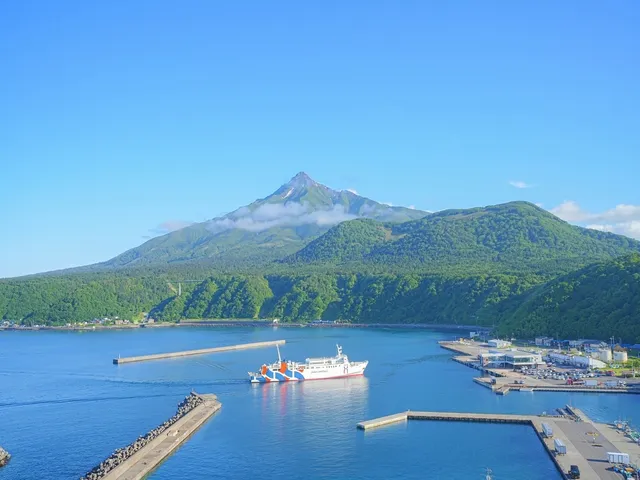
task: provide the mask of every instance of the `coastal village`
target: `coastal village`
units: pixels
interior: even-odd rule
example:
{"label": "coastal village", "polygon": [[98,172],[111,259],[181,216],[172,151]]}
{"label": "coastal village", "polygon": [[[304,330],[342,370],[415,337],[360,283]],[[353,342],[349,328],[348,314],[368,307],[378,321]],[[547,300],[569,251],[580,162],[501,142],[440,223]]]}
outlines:
{"label": "coastal village", "polygon": [[4,320],[0,322],[0,329],[22,330],[45,329],[91,329],[109,327],[120,327],[122,328],[143,326],[155,324],[155,319],[143,312],[141,320],[132,320],[120,318],[119,316],[110,317],[94,318],[90,320],[73,323],[67,323],[63,325],[44,325],[38,324],[28,325],[20,321],[8,320]]}

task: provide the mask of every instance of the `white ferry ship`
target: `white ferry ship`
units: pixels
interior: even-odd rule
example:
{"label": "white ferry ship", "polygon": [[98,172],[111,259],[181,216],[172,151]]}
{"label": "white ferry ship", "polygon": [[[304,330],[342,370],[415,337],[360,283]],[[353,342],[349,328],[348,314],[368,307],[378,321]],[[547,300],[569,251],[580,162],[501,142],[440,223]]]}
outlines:
{"label": "white ferry ship", "polygon": [[363,375],[369,361],[349,361],[347,355],[343,354],[341,345],[337,345],[337,355],[333,357],[307,358],[305,363],[301,363],[290,361],[283,361],[278,347],[276,347],[278,352],[278,361],[270,365],[263,364],[259,373],[249,372],[251,383],[259,383],[312,380],[326,379],[347,377]]}

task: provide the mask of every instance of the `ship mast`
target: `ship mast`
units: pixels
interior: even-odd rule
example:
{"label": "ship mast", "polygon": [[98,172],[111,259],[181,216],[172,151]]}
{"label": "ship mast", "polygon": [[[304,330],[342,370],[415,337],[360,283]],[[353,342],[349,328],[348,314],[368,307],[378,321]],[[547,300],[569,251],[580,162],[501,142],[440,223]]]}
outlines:
{"label": "ship mast", "polygon": [[279,347],[277,344],[276,346],[278,354],[278,362],[280,363],[282,362]]}

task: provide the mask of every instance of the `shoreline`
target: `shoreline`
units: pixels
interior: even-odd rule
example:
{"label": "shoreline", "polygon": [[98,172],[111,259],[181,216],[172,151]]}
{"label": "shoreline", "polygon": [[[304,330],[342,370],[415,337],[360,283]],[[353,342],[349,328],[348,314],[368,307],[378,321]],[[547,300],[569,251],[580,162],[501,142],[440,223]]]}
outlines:
{"label": "shoreline", "polygon": [[488,327],[468,325],[446,324],[384,324],[378,323],[368,324],[364,323],[352,324],[326,324],[284,323],[273,324],[273,322],[220,320],[221,321],[208,321],[181,323],[126,324],[122,325],[90,325],[72,326],[0,327],[0,331],[38,331],[42,330],[53,331],[87,331],[110,330],[131,330],[145,328],[203,327],[234,327],[309,328],[358,328],[387,329],[450,330],[454,331],[461,330],[489,331]]}

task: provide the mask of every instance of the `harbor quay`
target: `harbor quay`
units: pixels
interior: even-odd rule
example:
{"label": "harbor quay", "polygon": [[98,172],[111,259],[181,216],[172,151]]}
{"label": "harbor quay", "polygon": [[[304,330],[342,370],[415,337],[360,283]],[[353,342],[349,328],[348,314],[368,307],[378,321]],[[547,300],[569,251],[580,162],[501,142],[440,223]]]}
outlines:
{"label": "harbor quay", "polygon": [[176,414],[166,421],[129,445],[118,449],[110,456],[83,476],[80,480],[141,480],[152,471],[169,455],[180,445],[185,441],[222,406],[215,395],[211,394],[202,395],[192,392],[178,406]]}
{"label": "harbor quay", "polygon": [[193,350],[165,353],[128,357],[119,357],[113,359],[113,364],[117,365],[122,364],[147,361],[182,357],[186,356],[201,355],[215,353],[238,350],[243,350],[257,348],[262,348],[282,345],[287,342],[284,340],[277,340],[275,341],[268,341],[218,347]]}
{"label": "harbor quay", "polygon": [[[512,391],[532,392],[537,391],[556,392],[611,393],[622,394],[640,394],[640,384],[637,379],[628,379],[629,385],[620,385],[619,381],[615,379],[600,383],[597,379],[590,379],[581,383],[571,383],[524,374],[521,370],[523,366],[531,365],[534,369],[541,360],[541,355],[526,351],[519,351],[514,349],[504,350],[491,349],[488,345],[471,341],[439,341],[440,347],[458,354],[451,359],[456,362],[481,372],[481,376],[473,379],[474,382],[487,388],[499,395],[505,395]],[[486,366],[479,359],[500,355],[508,362],[502,368]],[[554,367],[559,371],[565,371],[569,369]],[[610,379],[614,377],[603,377]]]}
{"label": "harbor quay", "polygon": [[611,426],[592,422],[581,410],[568,405],[563,409],[558,409],[559,415],[522,415],[418,411],[411,410],[370,420],[359,422],[356,428],[367,431],[402,422],[421,420],[425,421],[474,422],[512,424],[524,424],[532,427],[563,478],[571,478],[568,473],[573,465],[580,469],[580,478],[586,480],[620,480],[623,469],[628,475],[638,475],[638,466],[630,466],[631,461],[627,459],[626,464],[612,462],[612,457],[618,461],[622,458],[633,459],[640,459],[640,445],[627,435]]}

